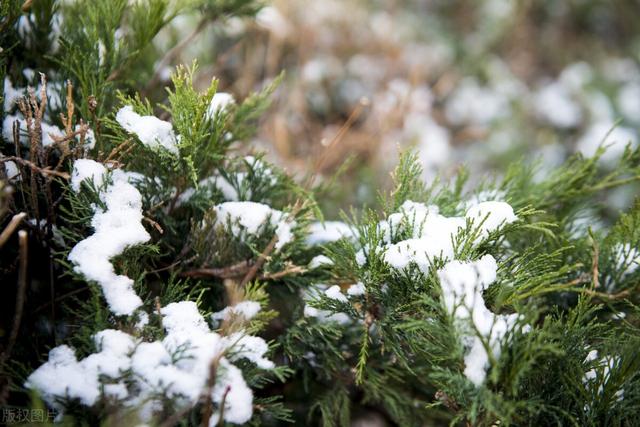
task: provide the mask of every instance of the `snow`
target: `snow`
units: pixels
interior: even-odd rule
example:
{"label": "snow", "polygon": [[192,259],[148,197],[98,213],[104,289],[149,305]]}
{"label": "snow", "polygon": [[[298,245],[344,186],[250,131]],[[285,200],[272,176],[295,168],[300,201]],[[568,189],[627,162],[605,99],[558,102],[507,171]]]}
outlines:
{"label": "snow", "polygon": [[206,115],[209,120],[213,120],[218,113],[226,111],[229,107],[235,103],[235,99],[231,94],[222,92],[215,93],[210,102]]}
{"label": "snow", "polygon": [[346,223],[338,221],[327,221],[323,222],[315,222],[310,224],[308,231],[308,235],[306,239],[307,244],[312,245],[319,245],[336,241],[345,238],[352,238],[355,234],[353,229]]}
{"label": "snow", "polygon": [[[224,338],[210,330],[194,302],[183,301],[170,304],[160,310],[166,335],[162,341],[142,342],[126,333],[109,329],[98,332],[93,338],[98,351],[79,361],[71,348],[65,345],[54,348],[50,353],[49,360],[30,375],[25,386],[39,391],[48,404],[62,412],[64,408],[60,403],[60,398],[78,399],[85,406],[93,406],[102,397],[121,400],[122,405],[140,409],[139,418],[146,420],[163,409],[159,395],[173,400],[180,406],[194,407],[199,401],[202,395],[206,392],[211,363],[219,362],[215,386],[209,397],[218,405],[225,401],[224,421],[240,424],[249,421],[253,413],[253,393],[244,380],[242,372],[230,362],[242,358],[252,362],[262,369],[273,369],[274,363],[264,357],[269,345],[261,338],[247,335],[241,331]],[[210,425],[217,425],[220,416],[217,411],[209,421]]]}
{"label": "snow", "polygon": [[[74,270],[87,280],[96,282],[100,285],[110,309],[115,315],[131,315],[143,302],[133,289],[133,280],[123,275],[116,275],[110,259],[120,254],[129,247],[149,241],[150,236],[142,225],[142,203],[141,196],[137,189],[127,181],[129,176],[124,173],[112,173],[112,182],[106,189],[100,192],[100,199],[106,206],[106,211],[96,206],[91,223],[95,233],[77,243],[68,255],[68,259],[75,265]],[[105,167],[94,161],[83,159],[75,162],[72,174],[72,189],[79,191],[81,182],[86,179],[104,180]]]}
{"label": "snow", "polygon": [[448,130],[437,123],[427,114],[410,113],[404,120],[403,133],[403,138],[412,141],[416,142],[419,159],[423,168],[423,176],[428,180],[432,179],[439,168],[445,165],[450,159],[452,153],[452,149],[450,145],[450,135]]}
{"label": "snow", "polygon": [[630,82],[621,87],[618,94],[617,103],[621,113],[623,114],[626,119],[633,123],[637,123],[640,122],[640,82]]}
{"label": "snow", "polygon": [[239,332],[233,334],[228,337],[223,338],[223,344],[227,348],[231,348],[232,352],[227,356],[231,360],[237,360],[243,358],[255,363],[260,369],[273,369],[275,365],[272,361],[268,360],[264,356],[268,351],[268,345],[262,338],[245,334],[244,332]]}
{"label": "snow", "polygon": [[576,149],[585,156],[589,157],[593,156],[601,145],[608,147],[600,159],[605,165],[610,165],[616,162],[620,157],[629,143],[632,148],[637,146],[638,142],[638,135],[633,129],[621,126],[617,126],[611,121],[602,121],[594,123],[590,126],[576,144]]}
{"label": "snow", "polygon": [[334,285],[325,290],[325,294],[327,298],[333,299],[340,302],[347,302],[347,298],[346,297],[341,291],[340,286],[336,285]]}
{"label": "snow", "polygon": [[454,255],[454,251],[453,244],[451,240],[451,234],[445,235],[435,239],[408,239],[388,246],[384,253],[384,261],[394,268],[402,270],[408,267],[412,264],[416,264],[421,271],[426,273],[433,259],[437,257],[444,259],[451,259]]}
{"label": "snow", "polygon": [[534,108],[536,113],[541,119],[558,128],[573,128],[578,126],[582,119],[582,114],[579,106],[571,97],[570,92],[566,86],[559,82],[553,82],[542,87],[537,93],[534,98]]}
{"label": "snow", "polygon": [[[582,381],[585,386],[586,387],[593,384],[598,386],[597,391],[598,395],[602,395],[605,387],[611,378],[611,371],[614,370],[619,361],[619,356],[606,356],[599,359],[599,352],[596,350],[590,350],[584,360],[584,364],[591,368],[583,375]],[[618,401],[622,400],[624,397],[624,390],[621,388],[616,391],[615,396]],[[601,376],[601,380],[596,381],[600,372]]]}
{"label": "snow", "polygon": [[326,256],[324,255],[319,255],[315,257],[309,262],[309,268],[312,269],[318,268],[322,266],[326,266],[334,264],[332,260]]}
{"label": "snow", "polygon": [[74,164],[71,176],[71,186],[73,190],[77,192],[80,191],[81,183],[85,180],[91,180],[96,188],[100,188],[103,184],[104,176],[107,170],[103,164],[90,159],[79,159],[74,162]]}
{"label": "snow", "polygon": [[[239,424],[243,424],[249,421],[253,414],[253,395],[252,391],[247,385],[240,370],[235,366],[223,359],[219,367],[222,372],[221,378],[217,380],[211,395],[212,400],[219,403],[224,400],[225,404],[224,413],[224,420],[230,423]],[[220,416],[219,412],[214,412],[209,421],[209,426],[212,427],[219,425],[219,420]]]}
{"label": "snow", "polygon": [[[11,141],[13,140],[13,125],[16,121],[19,123],[20,143],[28,143],[27,128],[26,121],[17,115],[6,115],[3,121],[2,135],[6,140]],[[42,146],[47,147],[55,143],[53,137],[64,137],[65,133],[59,128],[57,126],[51,125],[45,122],[41,122]]]}
{"label": "snow", "polygon": [[225,307],[224,309],[211,315],[214,320],[228,320],[235,316],[240,316],[247,320],[252,319],[262,309],[259,303],[255,301],[242,301],[232,306]]}
{"label": "snow", "polygon": [[4,82],[4,90],[3,94],[4,100],[4,111],[7,112],[11,111],[14,106],[19,99],[23,96],[24,92],[24,88],[14,88],[14,87],[11,81],[8,77],[5,77]]}
{"label": "snow", "polygon": [[364,285],[361,281],[357,283],[352,285],[347,289],[347,294],[350,296],[359,296],[364,295],[366,290]]}
{"label": "snow", "polygon": [[[502,315],[496,315],[487,308],[484,302],[482,291],[496,280],[497,264],[494,258],[490,255],[486,255],[476,261],[471,262],[451,261],[438,271],[438,276],[441,284],[442,298],[447,311],[453,316],[457,323],[465,324],[471,322],[480,335],[484,337],[488,342],[494,357],[499,357],[500,349],[500,341],[518,319],[518,314]],[[489,357],[480,336],[470,333],[463,338],[470,346],[465,358],[465,374],[477,387],[484,381],[486,374],[485,370],[489,361]]]}
{"label": "snow", "polygon": [[471,124],[478,125],[486,125],[504,116],[508,110],[508,99],[502,94],[489,87],[480,86],[474,79],[465,77],[448,100],[445,106],[445,113],[448,120],[455,125]]}
{"label": "snow", "polygon": [[49,360],[30,375],[25,383],[25,387],[39,390],[44,400],[56,409],[61,409],[61,405],[55,402],[57,397],[65,397],[71,399],[77,399],[83,404],[89,406],[93,405],[99,396],[99,385],[96,377],[88,376],[77,360],[74,350],[65,345],[53,348],[49,353]]}
{"label": "snow", "polygon": [[288,219],[288,214],[272,208],[264,204],[255,202],[244,201],[240,202],[225,202],[214,207],[217,217],[215,222],[219,225],[224,225],[231,224],[231,230],[234,235],[238,236],[244,231],[251,235],[258,235],[263,231],[265,226],[269,225],[276,228],[275,234],[279,237],[274,249],[280,250],[283,246],[292,241],[294,236],[292,230],[296,223]]}
{"label": "snow", "polygon": [[10,181],[14,180],[19,181],[21,180],[21,175],[16,163],[13,161],[7,161],[5,162],[4,163],[5,173],[8,180]]}
{"label": "snow", "polygon": [[623,275],[627,275],[636,271],[640,264],[640,252],[637,248],[633,247],[628,243],[623,244],[619,242],[613,249],[617,270],[623,270]]}
{"label": "snow", "polygon": [[161,313],[163,317],[163,326],[169,334],[174,333],[179,334],[185,332],[197,331],[204,332],[208,332],[208,326],[206,322],[199,312],[195,302],[189,301],[176,302],[171,303],[161,309]]}
{"label": "snow", "polygon": [[294,238],[291,225],[288,221],[284,220],[279,222],[276,228],[275,232],[278,239],[274,249],[278,250],[281,249],[284,245],[292,241]]}
{"label": "snow", "polygon": [[285,16],[276,8],[272,6],[267,6],[260,9],[256,16],[256,20],[257,24],[266,29],[279,38],[285,38],[291,33],[292,27]]}
{"label": "snow", "polygon": [[[85,149],[91,150],[95,147],[96,139],[95,140],[95,135],[92,129],[90,129],[90,128],[86,130],[84,142]],[[76,125],[74,129],[76,132],[80,130],[80,125]],[[79,143],[81,139],[80,135],[76,135],[76,139]]]}
{"label": "snow", "polygon": [[116,115],[116,120],[127,132],[135,134],[143,145],[152,148],[161,148],[166,150],[173,154],[178,154],[178,139],[175,134],[171,123],[159,119],[154,116],[141,116],[134,111],[132,106],[128,105],[120,109]]}
{"label": "snow", "polygon": [[484,201],[486,202],[481,202],[469,208],[466,213],[466,218],[474,221],[474,226],[480,226],[481,236],[485,237],[490,233],[498,229],[502,226],[513,222],[517,220],[517,217],[514,213],[513,209],[508,203],[500,201]]}
{"label": "snow", "polygon": [[449,260],[454,258],[454,242],[459,233],[466,228],[466,218],[477,218],[477,215],[490,215],[482,226],[483,238],[489,232],[498,228],[500,224],[514,221],[516,218],[510,205],[504,202],[488,201],[475,204],[467,212],[466,217],[447,217],[440,215],[437,207],[408,201],[401,206],[399,212],[390,215],[388,219],[379,223],[379,229],[385,242],[392,242],[399,235],[411,234],[411,238],[387,245],[383,248],[385,261],[394,268],[402,270],[415,263],[420,270],[426,273],[435,258]]}
{"label": "snow", "polygon": [[[316,308],[308,303],[318,300],[326,290],[326,285],[321,284],[317,284],[306,289],[302,290],[302,298],[306,303],[303,310],[304,317],[309,317],[317,319],[320,322],[335,322],[341,325],[347,324],[351,322],[351,318],[345,313],[340,312],[336,313],[333,313],[329,311]],[[338,294],[334,291],[330,291],[331,295]],[[340,294],[346,301],[346,297],[340,293]],[[337,292],[340,292],[339,287]]]}

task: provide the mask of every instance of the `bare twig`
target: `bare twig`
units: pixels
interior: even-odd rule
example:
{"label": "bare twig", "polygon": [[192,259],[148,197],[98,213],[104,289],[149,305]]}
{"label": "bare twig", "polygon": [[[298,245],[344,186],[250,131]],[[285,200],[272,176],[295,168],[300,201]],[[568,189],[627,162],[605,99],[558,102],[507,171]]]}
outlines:
{"label": "bare twig", "polygon": [[20,165],[29,167],[31,170],[43,175],[46,176],[48,175],[55,176],[65,179],[70,179],[70,175],[66,172],[57,171],[52,169],[48,167],[43,168],[39,166],[31,161],[19,157],[13,156],[8,156],[0,159],[0,164],[9,161],[13,161],[20,164]]}
{"label": "bare twig", "polygon": [[225,279],[230,278],[236,278],[246,274],[252,266],[250,262],[245,260],[230,266],[219,268],[203,268],[191,270],[183,273],[184,276],[191,277],[212,277]]}
{"label": "bare twig", "polygon": [[631,295],[631,290],[627,289],[614,294],[610,294],[603,292],[599,292],[589,289],[581,289],[580,292],[584,293],[593,297],[609,301],[614,301],[624,299]]}
{"label": "bare twig", "polygon": [[271,273],[265,273],[257,277],[261,280],[275,280],[279,279],[288,275],[299,274],[304,274],[308,270],[302,266],[292,265],[282,270],[277,272]]}
{"label": "bare twig", "polygon": [[231,386],[227,385],[224,392],[220,405],[220,414],[218,424],[219,427],[223,427],[224,425],[224,412],[225,404],[228,394],[231,390]]}
{"label": "bare twig", "polygon": [[213,413],[213,402],[210,397],[215,386],[218,366],[223,353],[213,358],[210,364],[209,369],[209,375],[206,392],[204,394],[206,400],[202,410],[202,420],[203,426],[209,426],[209,421]]}
{"label": "bare twig", "polygon": [[23,212],[18,214],[14,215],[10,222],[0,234],[0,248],[2,248],[6,242],[16,229],[24,218],[26,217],[26,213]]}
{"label": "bare twig", "polygon": [[593,288],[596,289],[600,288],[599,279],[599,249],[596,241],[592,238],[593,253],[592,258],[592,278]]}
{"label": "bare twig", "polygon": [[22,230],[18,231],[19,243],[19,261],[18,284],[15,307],[15,311],[12,328],[9,337],[7,346],[2,355],[0,366],[6,361],[11,353],[19,332],[24,306],[27,284],[27,272],[28,250],[28,236],[26,231]]}
{"label": "bare twig", "polygon": [[191,43],[206,26],[210,22],[210,18],[203,17],[191,33],[177,44],[165,54],[156,67],[154,74],[147,85],[144,92],[148,92],[152,88],[159,82],[162,74],[162,70],[176,58],[179,54],[183,52],[187,45]]}
{"label": "bare twig", "polygon": [[159,223],[152,219],[146,216],[143,216],[143,220],[144,220],[148,222],[161,234],[165,233],[164,232],[163,228],[161,227]]}

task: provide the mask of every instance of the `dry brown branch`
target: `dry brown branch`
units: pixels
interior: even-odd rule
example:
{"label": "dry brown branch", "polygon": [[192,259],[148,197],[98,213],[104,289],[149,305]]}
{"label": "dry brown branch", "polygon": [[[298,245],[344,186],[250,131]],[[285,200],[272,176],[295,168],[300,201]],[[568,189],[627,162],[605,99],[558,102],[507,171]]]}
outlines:
{"label": "dry brown branch", "polygon": [[221,352],[217,357],[213,358],[210,364],[209,371],[209,375],[206,392],[202,395],[205,396],[205,403],[202,410],[202,417],[203,426],[209,426],[209,421],[213,413],[213,403],[210,397],[215,386],[218,367],[222,354]]}
{"label": "dry brown branch", "polygon": [[212,277],[226,279],[236,278],[246,274],[252,266],[250,262],[245,260],[230,266],[219,268],[203,268],[190,270],[183,273],[184,276],[197,278]]}
{"label": "dry brown branch", "polygon": [[588,295],[606,301],[614,301],[624,299],[631,295],[631,290],[627,289],[614,294],[610,294],[603,292],[598,292],[591,289],[583,289],[579,291]]}
{"label": "dry brown branch", "polygon": [[13,156],[5,157],[0,159],[0,164],[9,161],[13,161],[22,165],[28,167],[33,171],[46,176],[56,176],[65,179],[70,179],[70,175],[66,172],[63,172],[51,169],[50,167],[43,168],[28,160],[19,157]]}
{"label": "dry brown branch", "polygon": [[224,425],[224,412],[225,404],[228,394],[231,390],[231,386],[227,385],[223,394],[220,405],[220,414],[218,423],[218,427],[223,427]]}
{"label": "dry brown branch", "polygon": [[257,277],[261,280],[276,280],[289,275],[302,274],[306,273],[307,269],[301,266],[292,265],[282,270],[277,272],[271,273],[265,273]]}
{"label": "dry brown branch", "polygon": [[592,278],[593,288],[597,290],[600,286],[599,281],[599,250],[596,240],[592,239],[593,254],[592,255]]}
{"label": "dry brown branch", "polygon": [[27,286],[27,272],[28,250],[28,236],[26,231],[21,230],[18,232],[19,244],[19,260],[18,283],[15,306],[15,311],[12,328],[9,337],[7,345],[2,355],[0,365],[4,364],[10,355],[18,335],[24,308],[24,304]]}
{"label": "dry brown branch", "polygon": [[147,221],[148,222],[161,234],[165,233],[164,232],[163,228],[161,227],[159,223],[150,218],[146,216],[143,216],[143,220]]}
{"label": "dry brown branch", "polygon": [[24,218],[27,216],[26,213],[23,212],[18,214],[14,215],[10,222],[0,234],[0,248],[2,248],[6,242],[16,229]]}
{"label": "dry brown branch", "polygon": [[123,154],[127,153],[135,146],[131,144],[133,140],[127,139],[114,148],[112,150],[104,161],[104,163],[115,161],[117,161],[116,158],[121,158]]}

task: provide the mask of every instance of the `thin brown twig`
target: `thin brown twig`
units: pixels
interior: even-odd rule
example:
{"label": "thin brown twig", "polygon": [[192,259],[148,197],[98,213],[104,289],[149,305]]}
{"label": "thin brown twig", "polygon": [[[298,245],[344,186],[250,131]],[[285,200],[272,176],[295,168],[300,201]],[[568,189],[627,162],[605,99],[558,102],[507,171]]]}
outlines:
{"label": "thin brown twig", "polygon": [[308,178],[303,188],[309,188],[321,170],[331,151],[343,138],[360,115],[364,109],[370,105],[370,99],[362,97],[358,104],[351,113],[345,122],[340,128],[336,134],[323,151],[323,152],[318,158],[313,168],[313,172]]}
{"label": "thin brown twig", "polygon": [[0,164],[9,161],[13,161],[22,165],[28,167],[32,170],[46,176],[48,175],[55,176],[65,179],[70,179],[70,175],[66,172],[57,171],[52,169],[48,167],[43,168],[39,166],[31,161],[19,157],[13,156],[8,156],[0,159]]}
{"label": "thin brown twig", "polygon": [[246,260],[230,266],[219,268],[204,268],[194,269],[183,273],[184,276],[191,277],[212,277],[225,279],[228,278],[237,278],[247,273],[253,264]]}
{"label": "thin brown twig", "polygon": [[160,77],[164,68],[174,60],[179,54],[183,52],[186,46],[194,40],[197,36],[206,26],[209,22],[209,18],[203,17],[191,33],[172,48],[165,55],[160,61],[157,66],[153,76],[149,81],[144,92],[148,92],[153,87],[160,81]]}
{"label": "thin brown twig", "polygon": [[596,240],[592,239],[593,252],[592,259],[592,278],[593,288],[596,289],[600,288],[599,277],[599,250]]}
{"label": "thin brown twig", "polygon": [[583,289],[579,291],[590,296],[598,298],[603,300],[614,301],[626,298],[631,295],[631,290],[627,289],[614,294],[607,294],[609,293],[595,291],[591,289]]}
{"label": "thin brown twig", "polygon": [[261,280],[275,280],[279,279],[288,275],[299,274],[307,273],[307,269],[301,266],[294,265],[288,267],[283,270],[277,272],[271,273],[265,273],[257,277]]}
{"label": "thin brown twig", "polygon": [[143,216],[143,220],[144,220],[148,222],[161,234],[165,233],[164,232],[164,231],[160,224],[154,220],[149,217],[145,216]]}
{"label": "thin brown twig", "polygon": [[2,355],[2,361],[1,366],[6,361],[11,353],[16,341],[20,327],[22,317],[27,286],[27,273],[28,251],[28,236],[26,230],[21,230],[18,232],[19,242],[19,260],[18,283],[16,298],[14,320],[6,348]]}
{"label": "thin brown twig", "polygon": [[22,212],[13,216],[13,217],[9,223],[5,228],[0,235],[0,248],[2,248],[6,242],[25,217],[28,215]]}
{"label": "thin brown twig", "polygon": [[222,354],[222,353],[213,358],[210,364],[209,369],[209,377],[207,383],[207,390],[204,396],[206,396],[206,400],[202,410],[202,417],[203,426],[209,426],[209,421],[213,413],[213,404],[212,399],[208,396],[211,396],[215,386],[218,367]]}
{"label": "thin brown twig", "polygon": [[220,414],[218,423],[218,427],[223,427],[224,425],[224,413],[225,403],[228,395],[231,389],[231,385],[227,385],[224,392],[220,405]]}

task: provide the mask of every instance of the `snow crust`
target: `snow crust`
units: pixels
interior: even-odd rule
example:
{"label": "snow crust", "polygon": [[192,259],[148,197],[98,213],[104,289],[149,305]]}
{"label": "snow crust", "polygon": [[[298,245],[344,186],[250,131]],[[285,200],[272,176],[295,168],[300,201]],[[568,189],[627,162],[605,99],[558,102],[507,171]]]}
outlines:
{"label": "snow crust", "polygon": [[638,145],[638,135],[633,129],[622,126],[615,126],[614,121],[601,121],[595,123],[588,127],[586,131],[577,142],[576,147],[579,152],[586,156],[593,156],[601,145],[603,145],[608,148],[602,155],[600,159],[605,165],[609,164],[613,164],[620,158],[626,147],[629,143],[633,149]]}
{"label": "snow crust", "polygon": [[[381,255],[383,260],[394,269],[404,270],[414,265],[425,274],[429,272],[434,260],[439,259],[447,262],[437,273],[441,284],[443,304],[463,333],[463,342],[466,348],[464,374],[477,386],[483,383],[486,375],[485,371],[490,359],[499,357],[501,340],[518,319],[518,314],[496,315],[485,306],[482,292],[497,279],[497,261],[489,254],[475,261],[456,261],[454,243],[459,234],[470,224],[479,230],[479,235],[474,243],[479,243],[491,233],[518,219],[510,205],[502,200],[488,200],[493,197],[502,198],[500,194],[483,193],[466,203],[467,210],[464,216],[448,217],[441,215],[437,206],[407,201],[394,213],[378,224],[378,232],[384,242],[381,246],[373,248],[365,246],[356,255],[356,262],[362,267],[373,254]],[[365,291],[363,283],[357,283],[346,290],[349,296],[362,295]],[[327,297],[337,299],[346,298],[335,285],[324,292]],[[487,353],[483,340],[487,342],[491,352]]]}
{"label": "snow crust", "polygon": [[127,105],[120,109],[116,115],[116,121],[127,131],[136,135],[143,144],[151,148],[161,148],[166,150],[173,154],[178,154],[178,138],[175,134],[171,123],[161,120],[154,116],[141,116],[133,110],[133,106]]}
{"label": "snow crust", "polygon": [[207,118],[211,120],[215,118],[216,114],[217,114],[226,110],[236,102],[232,94],[222,92],[215,93],[210,102],[209,106],[207,110]]}
{"label": "snow crust", "polygon": [[[84,276],[86,280],[98,283],[101,287],[110,309],[115,315],[131,315],[143,302],[133,289],[133,280],[126,276],[116,274],[111,259],[120,254],[129,247],[148,241],[150,236],[141,223],[143,217],[141,193],[129,182],[129,175],[119,170],[110,175],[112,182],[99,195],[101,200],[106,206],[105,211],[97,205],[91,223],[95,233],[77,243],[69,253],[68,258],[75,266],[73,270]],[[74,163],[71,184],[74,191],[79,191],[81,182],[91,179],[98,187],[104,182],[106,175],[106,167],[92,160],[82,159]]]}
{"label": "snow crust", "polygon": [[568,88],[560,82],[553,82],[544,86],[539,90],[534,99],[534,107],[538,116],[552,125],[558,128],[573,128],[578,126],[582,119],[582,114],[579,105],[571,98],[571,94]]}
{"label": "snow crust", "polygon": [[[49,360],[30,375],[24,386],[38,390],[48,404],[62,411],[61,399],[77,399],[84,405],[93,406],[101,396],[117,399],[123,405],[138,409],[139,416],[144,421],[148,421],[152,415],[162,409],[162,396],[174,399],[180,406],[194,406],[202,396],[206,396],[209,391],[207,386],[211,363],[219,363],[215,386],[208,397],[219,406],[224,399],[224,420],[230,423],[241,424],[250,420],[253,413],[253,393],[246,383],[241,372],[231,361],[246,359],[263,369],[272,369],[274,363],[264,357],[269,345],[262,339],[239,332],[225,338],[211,330],[193,302],[183,301],[170,304],[161,309],[162,322],[167,335],[161,341],[144,342],[124,332],[109,329],[98,332],[93,338],[98,351],[79,361],[73,349],[65,345],[51,349]],[[215,412],[209,421],[209,425],[217,425],[221,412]]]}
{"label": "snow crust", "polygon": [[247,301],[242,301],[232,306],[225,307],[224,309],[211,315],[214,320],[228,320],[235,316],[242,316],[245,320],[249,320],[256,316],[261,309],[260,303],[254,301],[245,300]]}
{"label": "snow crust", "polygon": [[[518,319],[518,314],[496,315],[487,308],[484,301],[482,292],[496,280],[497,266],[496,260],[490,255],[486,255],[476,261],[471,262],[451,261],[438,271],[444,304],[451,315],[463,326],[468,322],[472,322],[475,328],[487,341],[492,352],[493,357],[498,358],[500,354],[500,341]],[[477,386],[483,383],[486,375],[485,370],[490,359],[481,338],[470,330],[464,338],[470,349],[465,356],[465,375]]]}
{"label": "snow crust", "polygon": [[221,225],[231,224],[231,230],[234,235],[241,236],[243,231],[251,235],[256,236],[263,232],[265,226],[268,225],[275,227],[275,233],[279,237],[274,249],[279,250],[285,245],[293,240],[293,234],[292,229],[296,225],[295,221],[289,220],[288,214],[274,209],[267,205],[255,202],[243,201],[241,202],[225,202],[214,207],[217,216],[216,220],[216,224]]}
{"label": "snow crust", "polygon": [[324,255],[318,255],[313,258],[309,263],[309,268],[313,269],[318,268],[322,266],[329,265],[333,265],[333,261],[331,259]]}
{"label": "snow crust", "polygon": [[327,221],[323,222],[315,222],[310,224],[308,231],[308,235],[306,239],[307,244],[312,245],[318,245],[336,241],[345,238],[353,238],[355,233],[352,228],[346,223],[338,221]]}
{"label": "snow crust", "polygon": [[[379,230],[387,244],[383,249],[383,259],[394,268],[401,270],[415,264],[421,271],[426,272],[435,258],[449,260],[454,258],[454,242],[459,233],[466,228],[467,220],[473,221],[474,226],[480,229],[479,239],[486,238],[490,232],[494,231],[507,224],[517,220],[512,208],[508,203],[500,201],[485,201],[471,205],[464,217],[446,217],[440,214],[437,206],[429,206],[407,200],[401,207],[400,212],[391,214],[387,220],[379,223]],[[395,243],[391,243],[399,234],[407,232],[411,234],[410,238]]]}
{"label": "snow crust", "polygon": [[[336,313],[316,308],[309,304],[311,302],[319,299],[327,290],[327,286],[323,284],[317,284],[309,288],[302,290],[302,298],[305,302],[303,313],[305,317],[315,318],[320,322],[335,322],[342,325],[351,323],[351,318],[345,313],[340,312]],[[328,297],[335,297],[340,298],[341,295],[346,302],[346,297],[341,293],[338,286],[337,293],[335,289],[329,291]],[[340,292],[340,296],[336,295]]]}

